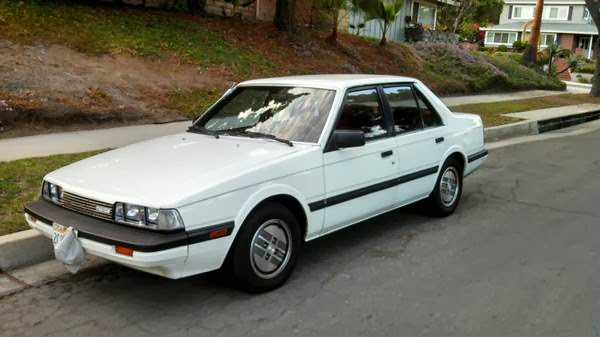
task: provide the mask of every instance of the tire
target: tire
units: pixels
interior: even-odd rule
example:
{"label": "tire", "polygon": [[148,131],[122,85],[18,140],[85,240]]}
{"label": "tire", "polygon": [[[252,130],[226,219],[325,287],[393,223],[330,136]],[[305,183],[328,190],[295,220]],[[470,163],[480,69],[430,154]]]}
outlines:
{"label": "tire", "polygon": [[[300,251],[301,239],[300,225],[296,217],[288,208],[276,203],[268,203],[253,211],[243,224],[233,245],[230,257],[230,270],[237,285],[242,289],[251,293],[257,293],[269,291],[277,288],[283,284],[291,274],[295,265]],[[256,245],[262,246],[262,248],[256,247]]]}
{"label": "tire", "polygon": [[[463,167],[457,159],[453,158],[449,158],[444,164],[436,181],[435,187],[428,199],[432,214],[436,216],[447,216],[453,213],[459,204],[463,188]],[[456,181],[455,190],[450,190],[450,193],[444,193],[449,190],[441,187],[443,184],[446,188],[448,182],[451,184],[453,180]]]}

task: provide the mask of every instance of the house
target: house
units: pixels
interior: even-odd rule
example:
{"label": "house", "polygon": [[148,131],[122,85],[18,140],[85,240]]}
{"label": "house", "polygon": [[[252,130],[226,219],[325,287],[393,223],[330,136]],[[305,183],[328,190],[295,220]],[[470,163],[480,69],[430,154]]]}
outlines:
{"label": "house", "polygon": [[[395,21],[391,24],[387,34],[387,39],[395,41],[405,41],[405,28],[410,23],[418,23],[427,29],[435,29],[437,21],[438,4],[450,3],[452,1],[440,1],[406,0],[397,16]],[[382,33],[381,24],[376,20],[371,20],[367,21],[364,13],[357,12],[355,13],[349,13],[347,19],[342,24],[342,29],[346,29],[349,33],[376,38],[380,38]]]}
{"label": "house", "polygon": [[[597,29],[583,0],[545,0],[542,15],[542,20],[539,43],[540,48],[544,48],[552,44],[559,44],[562,48],[569,49],[577,54],[591,59],[594,53],[593,44],[598,35]],[[497,47],[503,45],[512,48],[513,42],[517,40],[527,41],[529,34],[535,6],[535,1],[529,0],[506,0],[499,21],[499,25],[483,28],[486,32],[484,43],[485,47]]]}

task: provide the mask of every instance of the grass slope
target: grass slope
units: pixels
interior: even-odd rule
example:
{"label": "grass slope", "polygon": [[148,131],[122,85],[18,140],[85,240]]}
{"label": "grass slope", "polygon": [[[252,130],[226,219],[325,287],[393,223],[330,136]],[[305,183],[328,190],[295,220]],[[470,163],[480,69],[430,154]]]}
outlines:
{"label": "grass slope", "polygon": [[221,35],[191,21],[182,19],[170,13],[157,11],[121,10],[105,6],[90,6],[58,1],[0,1],[1,22],[0,27],[0,36],[23,42],[47,42],[61,44],[82,52],[95,55],[113,53],[147,57],[172,56],[183,62],[188,62],[205,66],[219,66],[234,67],[236,71],[243,73],[253,72],[257,66],[264,70],[270,67],[269,62],[244,48],[233,48]]}

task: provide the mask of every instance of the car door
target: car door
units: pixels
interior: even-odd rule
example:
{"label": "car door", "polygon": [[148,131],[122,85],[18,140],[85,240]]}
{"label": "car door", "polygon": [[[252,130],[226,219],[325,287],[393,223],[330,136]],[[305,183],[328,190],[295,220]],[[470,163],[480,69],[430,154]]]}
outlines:
{"label": "car door", "polygon": [[395,84],[383,86],[384,103],[388,105],[393,121],[394,137],[397,146],[399,177],[400,186],[397,190],[397,198],[402,205],[427,197],[432,190],[436,180],[439,162],[443,153],[443,139],[441,135],[443,124],[434,110],[424,101],[421,93],[416,90],[412,84]]}
{"label": "car door", "polygon": [[397,193],[395,188],[388,186],[388,182],[398,176],[398,164],[395,141],[391,134],[391,129],[385,115],[378,88],[374,86],[356,89],[348,91],[342,106],[335,129],[340,130],[362,130],[365,134],[365,145],[358,147],[330,150],[326,149],[324,155],[324,168],[326,200],[321,204],[325,209],[324,233],[343,227],[394,207],[397,202]]}

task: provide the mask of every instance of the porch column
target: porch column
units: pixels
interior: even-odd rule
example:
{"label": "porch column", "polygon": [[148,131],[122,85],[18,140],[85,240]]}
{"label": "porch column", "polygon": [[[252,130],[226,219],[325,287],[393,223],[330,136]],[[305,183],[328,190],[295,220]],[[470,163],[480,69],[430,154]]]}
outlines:
{"label": "porch column", "polygon": [[590,41],[588,50],[588,54],[587,58],[590,59],[592,58],[592,54],[593,42],[594,36],[592,35],[590,35]]}

